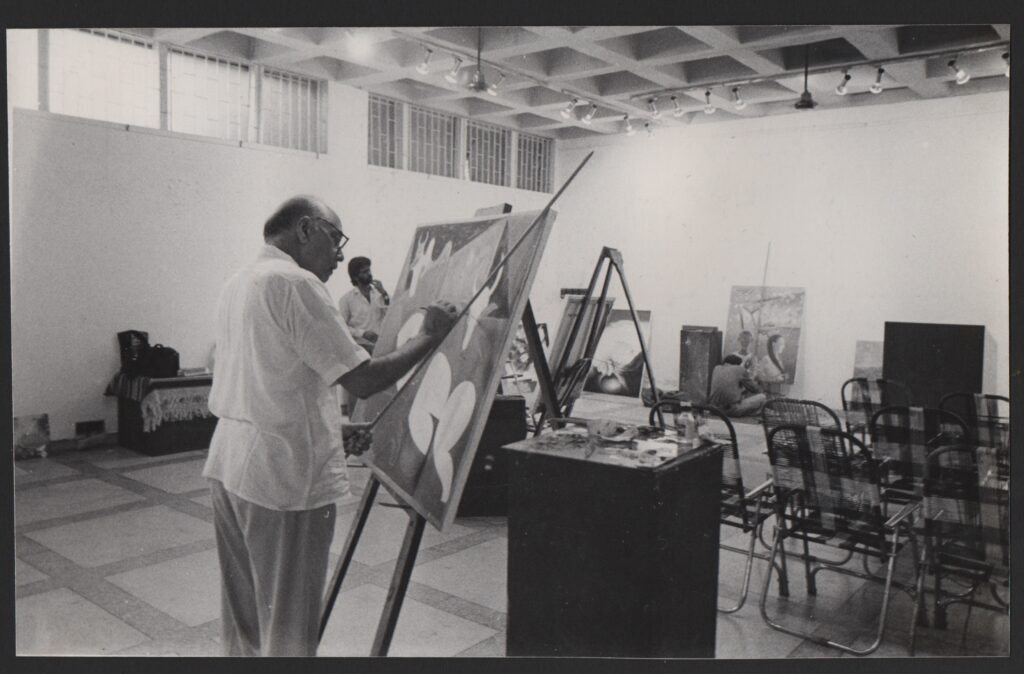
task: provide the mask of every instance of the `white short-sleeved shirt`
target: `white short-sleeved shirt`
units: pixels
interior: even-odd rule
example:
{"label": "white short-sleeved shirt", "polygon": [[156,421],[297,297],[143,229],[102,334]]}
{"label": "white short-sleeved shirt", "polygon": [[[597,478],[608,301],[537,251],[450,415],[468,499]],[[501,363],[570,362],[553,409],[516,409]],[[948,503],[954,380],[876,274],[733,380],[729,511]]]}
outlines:
{"label": "white short-sleeved shirt", "polygon": [[340,403],[334,381],[370,357],[354,341],[324,285],[314,274],[299,267],[291,257],[274,246],[265,245],[256,260],[230,278],[222,292],[218,307],[213,384],[209,396],[209,409],[219,418],[202,475],[221,481],[227,490],[251,502],[274,510],[308,510],[332,503],[348,493],[348,484],[342,440]]}
{"label": "white short-sleeved shirt", "polygon": [[343,318],[357,342],[363,339],[364,333],[369,330],[379,334],[383,318],[388,308],[381,294],[375,287],[371,286],[368,299],[362,293],[358,287],[354,287],[339,299],[339,309]]}

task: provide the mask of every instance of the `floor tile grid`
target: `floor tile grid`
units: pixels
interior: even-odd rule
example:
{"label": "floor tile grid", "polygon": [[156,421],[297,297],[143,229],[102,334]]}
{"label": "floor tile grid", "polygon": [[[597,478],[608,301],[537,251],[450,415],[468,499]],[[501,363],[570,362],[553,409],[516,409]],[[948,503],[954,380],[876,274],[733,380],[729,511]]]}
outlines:
{"label": "floor tile grid", "polygon": [[[504,630],[504,614],[473,603],[423,584],[413,582],[410,587],[409,596],[414,599],[496,630]],[[498,531],[495,527],[497,522],[492,517],[490,521],[459,520],[467,528],[478,528],[477,532],[452,540],[443,542],[434,547],[421,551],[417,559],[417,566],[424,564],[492,539],[496,536],[505,536],[504,530]],[[121,478],[120,472],[127,472],[136,466],[126,465],[113,472],[116,477],[114,481],[119,486],[126,487],[146,497],[139,507],[145,507],[150,498],[154,498],[167,505],[180,499],[190,515],[200,512],[210,515],[209,508],[188,500],[194,496],[198,493],[188,492],[180,494],[168,494],[144,484],[132,489],[133,480],[126,478],[124,482],[116,478]],[[392,560],[377,565],[376,567],[360,569],[358,562],[354,562],[350,574],[351,579],[354,574],[363,576],[365,580],[385,589],[388,587],[394,564]],[[465,650],[462,654],[469,655],[498,655],[496,646],[499,640],[503,644],[503,631]],[[187,554],[195,550],[195,546],[185,546],[180,550],[176,548],[171,551],[161,551],[154,557],[149,557],[141,561],[140,567],[151,564],[160,559]],[[61,570],[57,568],[58,576],[24,586],[23,592],[32,593],[54,587],[59,581]],[[109,575],[126,567],[126,563],[122,562],[92,570],[97,575]],[[188,637],[191,632],[187,629],[168,629],[159,637],[163,639]],[[23,537],[19,544],[19,557],[33,558],[31,543]],[[923,651],[933,639],[925,635],[919,640],[919,651]],[[202,632],[197,636],[209,639],[211,635],[211,624],[199,628]],[[792,651],[794,656],[800,655],[801,647],[805,651],[811,650],[807,644],[801,644]],[[358,502],[347,504],[338,510],[350,511],[358,508]],[[966,654],[982,654],[986,652],[975,649],[969,649]],[[752,582],[752,595],[760,590],[756,582]],[[46,564],[39,564],[40,559],[36,558],[36,565],[55,570]],[[98,596],[100,603],[108,603],[101,592]],[[890,625],[886,631],[896,633],[890,617]],[[103,475],[103,471],[93,471],[86,469],[85,473],[98,474]],[[753,605],[756,612],[756,597],[753,603],[748,597],[748,607]],[[52,526],[55,520],[47,520],[43,526]],[[971,632],[975,632],[974,625],[981,622],[974,618]],[[58,518],[57,521],[74,520],[77,516],[70,518]],[[938,647],[943,648],[946,640],[938,642]],[[45,486],[46,482],[33,484],[33,489],[39,484]],[[128,509],[134,508],[136,504],[127,504]],[[55,478],[51,483],[60,481],[64,478]],[[883,648],[888,647],[889,643],[883,642]],[[351,586],[347,578],[346,587]],[[147,467],[155,464],[147,462]],[[827,655],[836,655],[833,651]],[[96,516],[95,512],[88,517]],[[84,476],[75,478],[82,480]],[[735,581],[738,587],[739,579]],[[746,607],[743,612],[750,610]],[[355,484],[353,491],[357,491]]]}
{"label": "floor tile grid", "polygon": [[[139,495],[142,500],[65,516],[42,520],[19,526],[16,530],[17,557],[50,578],[17,587],[16,600],[62,588],[67,588],[153,640],[188,637],[197,628],[191,628],[108,581],[107,577],[129,570],[143,568],[159,562],[215,547],[212,531],[209,539],[136,556],[92,568],[83,567],[30,538],[25,534],[121,513],[162,505],[209,523],[212,523],[212,512],[188,499],[206,490],[173,494],[143,484],[121,474],[138,468],[138,464],[129,464],[111,470],[92,465],[88,455],[75,454],[51,459],[77,471],[77,475],[30,482],[16,487],[17,494],[71,481],[94,479],[103,481]],[[145,461],[144,466],[166,465],[196,460],[194,456],[169,458],[158,462]],[[209,632],[199,627],[199,634],[208,638]]]}
{"label": "floor tile grid", "polygon": [[[213,540],[168,549],[86,570],[22,535],[18,555],[52,577],[28,584],[19,589],[19,598],[59,587],[69,587],[109,609],[111,613],[154,639],[184,639],[207,626],[188,628],[106,581],[107,576],[215,547]],[[69,457],[64,461],[80,470],[80,474],[32,483],[26,488],[43,488],[57,482],[91,478],[100,479],[143,496],[145,500],[75,515],[44,520],[23,526],[22,534],[74,522],[83,521],[110,513],[146,508],[158,503],[212,522],[212,509],[190,500],[205,493],[203,489],[173,494],[138,482],[125,474],[137,469],[190,461],[195,457],[157,462],[129,463],[108,469],[93,465],[88,460]],[[476,523],[469,519],[464,526],[477,530],[464,537],[443,542],[437,546],[420,550],[416,564],[423,564],[491,539],[496,535],[486,523]],[[362,568],[354,561],[344,587],[355,586],[351,581],[371,581],[385,589],[389,586],[394,560],[378,564],[378,569]],[[467,602],[425,585],[420,593],[440,610],[456,608]],[[486,626],[497,622],[484,606],[448,611],[479,622],[481,610],[487,617],[481,622]],[[339,507],[340,512],[358,509],[358,501]],[[209,639],[209,629],[195,636]],[[146,650],[140,646],[132,646],[127,652]],[[362,485],[354,485],[353,492],[361,493]],[[497,624],[504,624],[499,616]]]}

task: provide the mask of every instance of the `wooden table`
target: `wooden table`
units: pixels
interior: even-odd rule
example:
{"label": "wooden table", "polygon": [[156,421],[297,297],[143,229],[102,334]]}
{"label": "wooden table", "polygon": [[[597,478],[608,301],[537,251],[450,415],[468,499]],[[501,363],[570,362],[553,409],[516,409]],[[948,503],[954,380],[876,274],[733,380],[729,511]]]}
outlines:
{"label": "wooden table", "polygon": [[680,451],[675,436],[637,440],[626,446],[588,439],[586,430],[551,434],[508,445],[510,464],[507,654],[545,656],[661,657],[714,657],[715,645],[719,528],[719,490],[722,456],[719,444]]}

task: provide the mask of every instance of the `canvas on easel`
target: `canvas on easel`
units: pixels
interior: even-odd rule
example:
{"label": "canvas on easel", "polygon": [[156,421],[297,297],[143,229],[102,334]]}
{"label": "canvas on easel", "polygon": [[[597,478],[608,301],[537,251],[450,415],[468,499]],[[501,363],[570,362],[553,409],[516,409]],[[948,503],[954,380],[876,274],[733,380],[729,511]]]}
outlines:
{"label": "canvas on easel", "polygon": [[[504,395],[518,395],[524,398],[527,409],[532,409],[539,398],[539,383],[534,362],[529,349],[525,326],[520,322],[517,328],[504,364],[504,369],[501,379],[500,392]],[[537,324],[542,346],[548,347],[546,324]]]}
{"label": "canvas on easel", "polygon": [[[364,457],[376,477],[431,523],[443,530],[452,520],[498,385],[513,335],[523,313],[535,272],[556,214],[549,210],[459,321],[403,395],[394,402],[374,429],[372,450]],[[463,307],[487,281],[496,265],[507,254],[539,215],[537,211],[417,227],[377,343],[374,356],[387,355],[419,332],[423,318],[422,308],[441,298]],[[355,422],[373,421],[411,376],[407,375],[390,388],[357,403],[352,417]]]}
{"label": "canvas on easel", "polygon": [[[611,311],[595,351],[592,365],[584,385],[584,392],[636,398],[640,397],[645,371],[643,355],[637,336],[636,327],[628,310],[616,309]],[[647,310],[637,310],[636,312],[644,338],[649,344],[651,336],[651,312]]]}

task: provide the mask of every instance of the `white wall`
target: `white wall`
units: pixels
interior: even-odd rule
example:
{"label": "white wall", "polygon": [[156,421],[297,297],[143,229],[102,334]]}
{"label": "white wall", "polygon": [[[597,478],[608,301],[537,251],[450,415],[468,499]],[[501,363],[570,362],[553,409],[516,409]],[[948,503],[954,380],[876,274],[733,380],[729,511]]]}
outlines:
{"label": "white wall", "polygon": [[622,250],[630,288],[639,307],[653,310],[654,368],[659,382],[674,389],[678,384],[679,328],[684,324],[724,327],[732,285],[761,285],[768,243],[772,244],[766,284],[807,288],[796,381],[789,394],[838,404],[840,384],[852,374],[855,340],[883,340],[885,321],[983,324],[987,333],[983,390],[1008,395],[1008,95],[1000,93],[891,105],[863,107],[659,130],[654,138],[618,136],[599,145],[577,141],[559,144],[558,167],[563,179],[591,148],[597,152],[559,204],[562,216],[548,249],[559,252],[555,286],[585,284],[602,244]]}
{"label": "white wall", "polygon": [[[618,247],[624,255],[629,283],[638,305],[654,311],[653,361],[660,385],[675,388],[678,369],[678,330],[684,324],[724,326],[731,285],[760,285],[768,241],[772,244],[767,283],[808,289],[794,394],[837,404],[839,385],[851,372],[856,339],[882,340],[885,320],[984,324],[988,331],[984,386],[986,391],[1008,392],[1007,129],[1008,97],[1003,93],[934,101],[849,109],[663,130],[653,139],[616,137],[598,144],[559,143],[556,187],[591,147],[596,156],[556,206],[559,215],[531,295],[538,319],[556,327],[560,314],[559,288],[585,286],[602,245]],[[115,332],[134,327],[181,351],[183,367],[207,364],[216,294],[228,275],[251,258],[260,244],[262,223],[280,201],[300,191],[322,195],[338,211],[352,240],[347,254],[373,257],[376,275],[392,288],[416,224],[467,216],[478,207],[508,200],[518,211],[543,207],[550,196],[366,165],[366,94],[346,87],[331,86],[328,155],[245,147],[16,109],[12,119],[12,343],[14,415],[49,413],[53,438],[72,436],[74,422],[100,418],[116,429],[116,405],[101,392],[118,367]],[[22,39],[23,58],[8,57],[10,105],[35,105],[33,44]],[[343,269],[328,284],[335,297],[350,287]]]}
{"label": "white wall", "polygon": [[[101,393],[120,365],[115,333],[130,328],[148,331],[152,342],[168,344],[180,351],[182,367],[206,365],[213,340],[211,329],[217,294],[226,278],[255,254],[262,242],[262,224],[279,203],[298,192],[322,195],[340,216],[351,240],[345,253],[372,257],[376,275],[393,288],[416,224],[471,216],[476,208],[507,201],[520,211],[543,207],[550,195],[497,187],[366,165],[366,93],[346,87],[331,87],[328,155],[233,145],[18,109],[13,112],[11,204],[13,415],[49,413],[52,438],[72,437],[75,422],[103,418],[109,430],[116,429],[116,403]],[[336,298],[352,286],[342,265],[327,285]]]}

